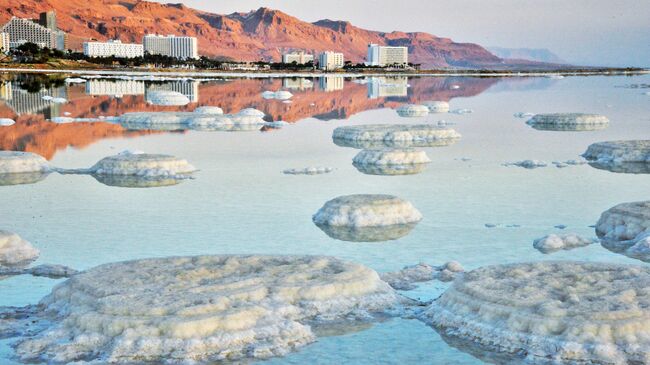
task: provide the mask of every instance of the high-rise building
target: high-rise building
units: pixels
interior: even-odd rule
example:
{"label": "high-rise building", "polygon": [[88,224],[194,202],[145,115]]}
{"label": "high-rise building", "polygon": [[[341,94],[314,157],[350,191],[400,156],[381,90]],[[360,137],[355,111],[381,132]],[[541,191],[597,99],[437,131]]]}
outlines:
{"label": "high-rise building", "polygon": [[282,63],[289,64],[296,62],[296,64],[305,64],[309,62],[313,62],[315,57],[311,54],[307,54],[303,51],[299,51],[301,52],[296,52],[286,53],[282,55]]}
{"label": "high-rise building", "polygon": [[369,100],[383,97],[402,97],[408,95],[408,79],[405,77],[372,77],[368,79],[367,87]]}
{"label": "high-rise building", "polygon": [[198,59],[198,51],[197,38],[193,37],[180,36],[170,35],[166,36],[158,35],[146,35],[143,39],[144,52],[154,55],[163,55],[180,59]]}
{"label": "high-rise building", "polygon": [[116,80],[92,79],[85,82],[85,88],[86,94],[95,96],[108,95],[120,97],[126,95],[145,95],[145,82],[140,80]]}
{"label": "high-rise building", "polygon": [[380,46],[376,44],[369,44],[368,47],[367,65],[374,66],[393,66],[391,65],[403,66],[408,65],[408,47]]}
{"label": "high-rise building", "polygon": [[43,12],[39,14],[39,19],[38,23],[42,26],[55,32],[58,31],[56,17],[56,12],[54,11],[49,11],[47,12]]}
{"label": "high-rise building", "polygon": [[4,53],[5,53],[9,52],[10,48],[10,37],[8,33],[4,32],[0,32],[0,51]]}
{"label": "high-rise building", "polygon": [[339,69],[344,66],[344,57],[343,53],[340,53],[327,51],[320,54],[319,57],[319,68],[327,71]]}
{"label": "high-rise building", "polygon": [[64,50],[64,40],[62,43],[60,39],[65,39],[65,33],[58,31],[54,31],[39,24],[30,19],[26,19],[13,17],[0,29],[0,32],[8,33],[10,40],[10,48],[13,48],[28,42],[36,44],[41,47],[46,47],[54,49]]}
{"label": "high-rise building", "polygon": [[344,76],[322,76],[319,81],[319,85],[321,90],[328,92],[344,89]]}
{"label": "high-rise building", "polygon": [[83,42],[83,54],[89,57],[108,57],[129,58],[142,57],[144,53],[143,50],[143,45],[139,44],[122,43],[120,40],[110,40],[106,42]]}

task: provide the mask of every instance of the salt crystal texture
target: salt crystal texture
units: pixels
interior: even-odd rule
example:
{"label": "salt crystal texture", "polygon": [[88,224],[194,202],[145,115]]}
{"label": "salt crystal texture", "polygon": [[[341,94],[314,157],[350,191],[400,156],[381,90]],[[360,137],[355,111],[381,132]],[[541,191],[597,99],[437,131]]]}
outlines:
{"label": "salt crystal texture", "polygon": [[186,105],[190,103],[190,99],[186,96],[181,93],[176,91],[160,90],[147,91],[146,98],[147,102],[154,105],[169,106],[182,106]]}
{"label": "salt crystal texture", "polygon": [[536,129],[542,130],[565,131],[590,131],[601,130],[607,128],[609,124],[608,118],[602,115],[595,114],[573,113],[552,113],[550,114],[537,114],[530,119],[526,123]]}
{"label": "salt crystal texture", "polygon": [[0,266],[25,266],[39,257],[39,250],[33,247],[30,243],[14,233],[2,230],[0,230]]}
{"label": "salt crystal texture", "polygon": [[129,175],[145,177],[172,177],[189,175],[197,170],[185,160],[168,155],[139,153],[135,154],[129,153],[121,153],[117,155],[106,157],[95,164],[89,171],[95,175]]}
{"label": "salt crystal texture", "polygon": [[448,102],[444,101],[427,101],[422,104],[428,108],[430,113],[446,113],[449,111],[450,107]]}
{"label": "salt crystal texture", "polygon": [[200,106],[202,107],[198,107],[192,112],[196,113],[205,114],[212,114],[219,115],[224,114],[222,108],[215,106]]}
{"label": "salt crystal texture", "polygon": [[410,290],[416,288],[415,283],[435,280],[446,281],[450,281],[454,279],[458,273],[462,273],[464,269],[461,264],[455,261],[450,261],[445,264],[440,266],[433,266],[422,263],[415,265],[405,267],[401,270],[394,272],[388,272],[380,275],[381,279],[386,282],[395,289],[400,290]]}
{"label": "salt crystal texture", "polygon": [[423,105],[407,104],[408,105],[403,105],[397,108],[397,112],[399,116],[404,117],[421,117],[429,115],[429,108]]}
{"label": "salt crystal texture", "polygon": [[598,142],[590,145],[582,156],[589,161],[614,164],[623,163],[650,163],[650,140],[629,140],[625,141],[614,141]]}
{"label": "salt crystal texture", "polygon": [[340,146],[358,148],[362,149],[367,148],[394,147],[422,147],[445,146],[455,143],[461,136],[454,130],[450,128],[435,125],[421,124],[410,125],[406,124],[373,124],[369,125],[345,126],[334,129],[332,136],[334,143]]}
{"label": "salt crystal texture", "polygon": [[455,280],[450,288],[421,314],[420,318],[432,326],[445,337],[460,339],[479,348],[513,357],[512,363],[555,364],[638,364],[650,362],[650,338],[647,334],[650,327],[650,268],[646,267],[599,263],[572,262],[568,261],[512,264],[484,267],[466,273]]}
{"label": "salt crystal texture", "polygon": [[208,363],[249,358],[265,358],[283,355],[315,340],[319,325],[350,324],[398,309],[405,301],[372,270],[364,266],[328,257],[304,256],[198,256],[189,257],[157,258],[106,264],[75,275],[58,286],[39,303],[39,311],[28,319],[34,323],[32,331],[15,345],[16,356],[22,361],[56,363],[87,361],[99,363]]}
{"label": "salt crystal texture", "polygon": [[330,167],[307,167],[305,168],[299,168],[287,169],[283,170],[284,175],[285,174],[296,175],[313,175],[326,174],[332,172],[334,169]]}
{"label": "salt crystal texture", "polygon": [[594,240],[585,238],[573,233],[567,234],[550,234],[541,238],[534,240],[533,247],[542,253],[547,254],[562,250],[568,250],[589,245],[595,242]]}
{"label": "salt crystal texture", "polygon": [[8,151],[0,151],[0,175],[7,174],[24,173],[47,172],[49,169],[47,161],[39,155],[30,152]]}
{"label": "salt crystal texture", "polygon": [[614,252],[645,261],[650,261],[650,251],[647,246],[650,239],[650,201],[642,201],[638,202],[623,203],[615,206],[602,213],[600,218],[597,223],[595,228],[597,236],[601,239],[601,245],[606,248]]}

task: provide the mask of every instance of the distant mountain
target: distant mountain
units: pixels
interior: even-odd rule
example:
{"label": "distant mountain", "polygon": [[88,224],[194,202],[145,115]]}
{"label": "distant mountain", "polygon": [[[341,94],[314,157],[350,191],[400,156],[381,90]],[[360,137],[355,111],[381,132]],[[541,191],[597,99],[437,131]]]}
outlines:
{"label": "distant mountain", "polygon": [[137,0],[86,0],[82,2],[65,0],[0,0],[0,21],[5,22],[12,16],[35,18],[40,11],[57,10],[58,25],[61,29],[78,37],[75,47],[79,47],[81,39],[95,38],[101,40],[116,38],[128,42],[140,42],[146,33],[172,34],[194,36],[198,38],[200,53],[209,56],[222,56],[237,60],[268,60],[279,61],[283,52],[295,49],[302,49],[312,52],[328,50],[343,52],[346,59],[355,62],[364,62],[367,52],[367,44],[374,43],[409,47],[410,62],[422,64],[424,68],[441,67],[484,67],[503,66],[502,60],[479,45],[468,43],[456,43],[450,39],[419,32],[409,33],[395,31],[388,33],[361,29],[345,21],[322,20],[313,23],[305,22],[277,10],[262,8],[249,12],[223,15],[196,10],[180,4],[166,4]]}
{"label": "distant mountain", "polygon": [[509,59],[515,59],[539,62],[562,64],[566,64],[566,61],[563,60],[558,56],[549,50],[542,48],[535,49],[531,48],[514,48],[492,47],[488,47],[488,50],[500,58]]}

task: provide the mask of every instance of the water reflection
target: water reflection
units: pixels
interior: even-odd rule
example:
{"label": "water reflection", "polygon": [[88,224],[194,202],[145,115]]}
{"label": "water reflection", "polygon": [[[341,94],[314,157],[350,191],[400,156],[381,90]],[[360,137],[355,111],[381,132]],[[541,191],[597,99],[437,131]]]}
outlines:
{"label": "water reflection", "polygon": [[[518,79],[455,77],[428,78],[378,77],[348,79],[338,76],[314,78],[212,80],[206,81],[183,79],[162,81],[145,78],[114,77],[110,78],[88,77],[85,83],[68,83],[50,76],[31,76],[19,75],[5,81],[0,88],[0,116],[15,119],[17,124],[0,129],[0,150],[31,151],[51,159],[57,151],[71,146],[81,148],[101,139],[119,137],[132,137],[152,133],[187,129],[179,125],[147,126],[124,123],[117,125],[109,123],[73,123],[56,126],[48,120],[63,117],[77,120],[83,118],[116,117],[129,112],[191,111],[202,105],[220,106],[227,114],[249,107],[260,109],[266,114],[265,120],[295,122],[308,118],[324,120],[344,119],[363,111],[382,108],[396,108],[406,103],[416,104],[429,100],[448,101],[457,97],[468,97],[482,93],[498,83],[526,83]],[[181,94],[189,100],[188,105],[177,106],[155,105],[147,102],[151,93],[172,92]],[[292,104],[271,102],[260,96],[263,90],[284,90],[293,92]],[[223,128],[203,127],[194,129],[204,131],[265,131],[270,129],[250,126],[232,126]],[[44,96],[67,99],[67,103],[59,104]]]}
{"label": "water reflection", "polygon": [[637,162],[615,163],[608,163],[590,162],[589,165],[594,168],[608,171],[616,173],[637,174],[650,174],[650,164],[646,163]]}
{"label": "water reflection", "polygon": [[0,174],[0,186],[18,185],[27,184],[33,184],[41,181],[45,179],[50,173],[44,172],[30,172],[28,173],[16,173]]}
{"label": "water reflection", "polygon": [[186,179],[180,179],[169,177],[161,177],[157,178],[123,175],[105,175],[91,174],[99,182],[108,186],[130,188],[147,188],[171,186],[176,185],[185,180]]}
{"label": "water reflection", "polygon": [[330,237],[338,240],[352,242],[380,242],[399,239],[408,235],[415,227],[418,223],[410,223],[408,224],[400,224],[384,226],[362,227],[340,226],[336,226],[324,224],[316,224],[320,229]]}

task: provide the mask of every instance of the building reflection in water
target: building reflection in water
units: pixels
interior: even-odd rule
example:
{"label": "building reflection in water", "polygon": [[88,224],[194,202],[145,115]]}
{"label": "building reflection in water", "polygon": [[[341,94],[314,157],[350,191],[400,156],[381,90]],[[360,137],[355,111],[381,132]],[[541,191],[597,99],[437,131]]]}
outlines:
{"label": "building reflection in water", "polygon": [[150,83],[146,85],[145,90],[145,100],[150,101],[148,97],[147,98],[147,93],[153,91],[170,91],[177,92],[187,97],[190,101],[190,103],[195,103],[199,101],[199,86],[200,82],[195,80],[185,80],[181,81],[172,81],[160,83]]}
{"label": "building reflection in water", "polygon": [[321,90],[328,92],[330,92],[344,89],[345,80],[343,76],[324,76],[319,79],[319,85]]}
{"label": "building reflection in water", "polygon": [[121,97],[125,95],[145,95],[145,82],[140,80],[113,80],[91,79],[86,82],[85,87],[85,92],[87,95],[98,96],[110,95],[109,96]]}
{"label": "building reflection in water", "polygon": [[48,119],[60,116],[61,112],[61,104],[53,102],[51,98],[62,98],[67,99],[67,90],[65,86],[58,87],[54,86],[47,87],[42,88],[36,92],[31,92],[20,87],[17,82],[7,81],[2,86],[0,96],[5,103],[16,115],[35,114],[42,114]]}
{"label": "building reflection in water", "polygon": [[284,78],[282,84],[283,84],[283,88],[287,89],[296,90],[304,90],[313,89],[314,85],[313,81],[307,78]]}
{"label": "building reflection in water", "polygon": [[403,97],[408,95],[408,77],[370,77],[367,81],[368,99],[374,99],[386,97]]}

